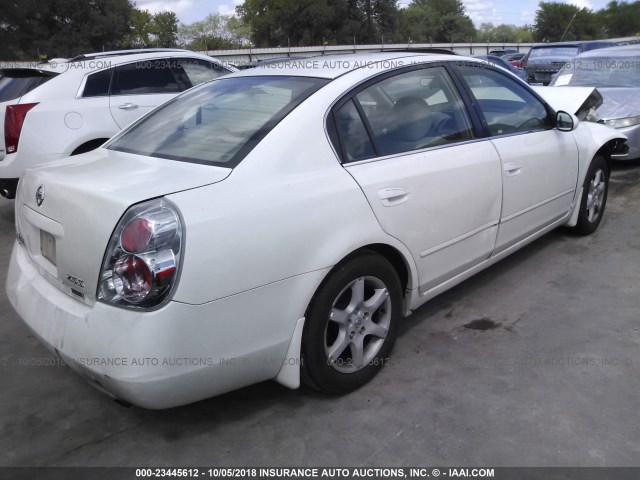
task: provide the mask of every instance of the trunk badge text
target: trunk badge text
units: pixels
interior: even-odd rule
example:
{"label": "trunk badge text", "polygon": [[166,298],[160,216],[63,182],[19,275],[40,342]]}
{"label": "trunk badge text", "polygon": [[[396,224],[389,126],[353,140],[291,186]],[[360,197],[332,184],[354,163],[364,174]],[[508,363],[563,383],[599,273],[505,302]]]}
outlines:
{"label": "trunk badge text", "polygon": [[45,189],[44,185],[40,185],[37,190],[36,193],[35,197],[36,199],[36,203],[38,207],[41,206],[44,201],[45,197]]}
{"label": "trunk badge text", "polygon": [[66,279],[71,283],[79,287],[84,289],[85,287],[85,283],[83,280],[79,279],[76,277],[69,274],[68,273]]}

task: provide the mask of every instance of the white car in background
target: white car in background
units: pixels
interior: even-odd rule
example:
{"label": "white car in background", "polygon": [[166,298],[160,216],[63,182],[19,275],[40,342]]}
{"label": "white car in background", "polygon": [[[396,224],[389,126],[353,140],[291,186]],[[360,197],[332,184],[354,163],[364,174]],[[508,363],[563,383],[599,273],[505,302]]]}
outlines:
{"label": "white car in background", "polygon": [[7,280],[7,295],[12,305],[33,332],[53,352],[95,386],[121,400],[148,408],[169,408],[270,379],[295,389],[303,382],[326,393],[345,393],[364,385],[387,363],[400,321],[423,303],[555,228],[565,225],[584,235],[595,231],[602,219],[607,197],[610,155],[624,149],[625,137],[607,126],[578,121],[574,114],[555,110],[525,84],[505,70],[469,58],[399,52],[331,58],[332,69],[321,60],[254,68],[199,86],[166,103],[93,152],[28,171],[21,180],[16,200],[17,234]]}
{"label": "white car in background", "polygon": [[120,130],[154,108],[187,89],[236,70],[208,56],[184,50],[147,49],[96,53],[78,56],[72,59],[53,60],[35,67],[0,69],[0,124],[4,125],[4,134],[0,142],[0,194],[8,198],[13,198],[18,180],[26,169],[66,157],[90,151],[98,147]]}

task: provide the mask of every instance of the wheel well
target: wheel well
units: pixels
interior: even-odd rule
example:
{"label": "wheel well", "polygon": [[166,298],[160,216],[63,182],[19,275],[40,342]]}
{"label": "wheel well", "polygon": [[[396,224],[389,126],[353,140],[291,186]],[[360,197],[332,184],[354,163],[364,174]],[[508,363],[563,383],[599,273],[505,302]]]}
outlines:
{"label": "wheel well", "polygon": [[109,139],[106,138],[97,138],[99,139],[94,139],[86,142],[77,147],[71,154],[72,156],[88,152],[93,150],[99,147],[103,144]]}
{"label": "wheel well", "polygon": [[629,149],[626,144],[626,140],[620,139],[614,139],[607,142],[598,150],[596,154],[602,155],[606,159],[609,170],[611,169],[612,155],[617,152],[622,152]]}
{"label": "wheel well", "polygon": [[396,271],[398,275],[404,292],[407,289],[409,278],[409,268],[402,254],[395,248],[385,244],[369,244],[371,245],[364,246],[354,251],[342,260],[340,264],[361,253],[368,251],[376,253],[389,261]]}

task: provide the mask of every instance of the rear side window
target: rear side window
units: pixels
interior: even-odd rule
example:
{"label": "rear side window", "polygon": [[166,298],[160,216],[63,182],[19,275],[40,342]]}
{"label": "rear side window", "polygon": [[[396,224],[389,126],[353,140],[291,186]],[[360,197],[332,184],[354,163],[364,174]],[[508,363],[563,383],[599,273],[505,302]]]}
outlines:
{"label": "rear side window", "polygon": [[[343,153],[343,160],[347,162],[405,152],[467,140],[474,137],[472,125],[463,102],[443,66],[410,71],[386,78],[357,93],[355,97],[335,112],[335,122]],[[371,141],[367,135],[367,130],[371,135]],[[359,113],[363,114],[360,121]]]}
{"label": "rear side window", "polygon": [[177,93],[181,91],[180,87],[172,71],[169,59],[160,59],[158,60],[142,61],[117,67],[114,71],[111,89],[111,95],[128,95],[151,94]]}
{"label": "rear side window", "polygon": [[168,102],[128,129],[108,145],[109,149],[160,158],[233,168],[290,112],[310,95],[326,84],[329,80],[303,77],[260,77],[224,78],[201,86]]}
{"label": "rear side window", "polygon": [[83,97],[91,97],[108,96],[113,70],[112,68],[89,75],[86,82],[83,94]]}
{"label": "rear side window", "polygon": [[579,52],[579,46],[554,46],[550,47],[533,48],[530,50],[529,57],[530,60],[541,58],[548,58],[569,59],[575,57]]}
{"label": "rear side window", "polygon": [[23,69],[17,69],[13,70],[8,70],[0,71],[0,102],[4,102],[16,99],[22,96],[50,80],[50,79],[58,75],[53,73],[43,73],[33,70]]}
{"label": "rear side window", "polygon": [[346,161],[356,161],[370,158],[375,156],[375,151],[363,122],[352,99],[345,104],[336,112],[335,117],[336,126],[340,134],[341,143],[343,154],[346,158]]}

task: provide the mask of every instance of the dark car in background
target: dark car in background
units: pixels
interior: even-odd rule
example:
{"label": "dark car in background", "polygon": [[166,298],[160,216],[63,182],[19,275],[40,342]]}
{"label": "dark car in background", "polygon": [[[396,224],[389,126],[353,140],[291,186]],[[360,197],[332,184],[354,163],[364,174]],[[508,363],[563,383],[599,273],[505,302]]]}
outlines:
{"label": "dark car in background", "polygon": [[577,87],[596,87],[602,96],[603,102],[597,110],[598,120],[628,136],[629,153],[627,159],[640,159],[640,44],[629,45],[590,51],[577,56],[563,67],[549,85],[560,87],[564,86]]}
{"label": "dark car in background", "polygon": [[617,46],[617,43],[609,41],[585,41],[583,42],[566,42],[550,43],[533,46],[528,54],[523,66],[527,74],[527,81],[533,85],[548,85],[551,81],[554,75],[568,62],[580,54],[589,51],[597,49]]}
{"label": "dark car in background", "polygon": [[488,55],[502,56],[507,54],[518,53],[518,50],[514,49],[494,49],[490,51],[489,50]]}
{"label": "dark car in background", "polygon": [[517,66],[513,63],[523,59],[526,55],[526,53],[522,52],[518,52],[514,53],[509,53],[501,56],[502,59],[506,61],[515,66]]}
{"label": "dark car in background", "polygon": [[516,67],[512,65],[506,61],[502,58],[494,55],[474,55],[474,57],[485,61],[491,64],[502,68],[510,72],[526,82],[527,80],[526,74],[524,70]]}

